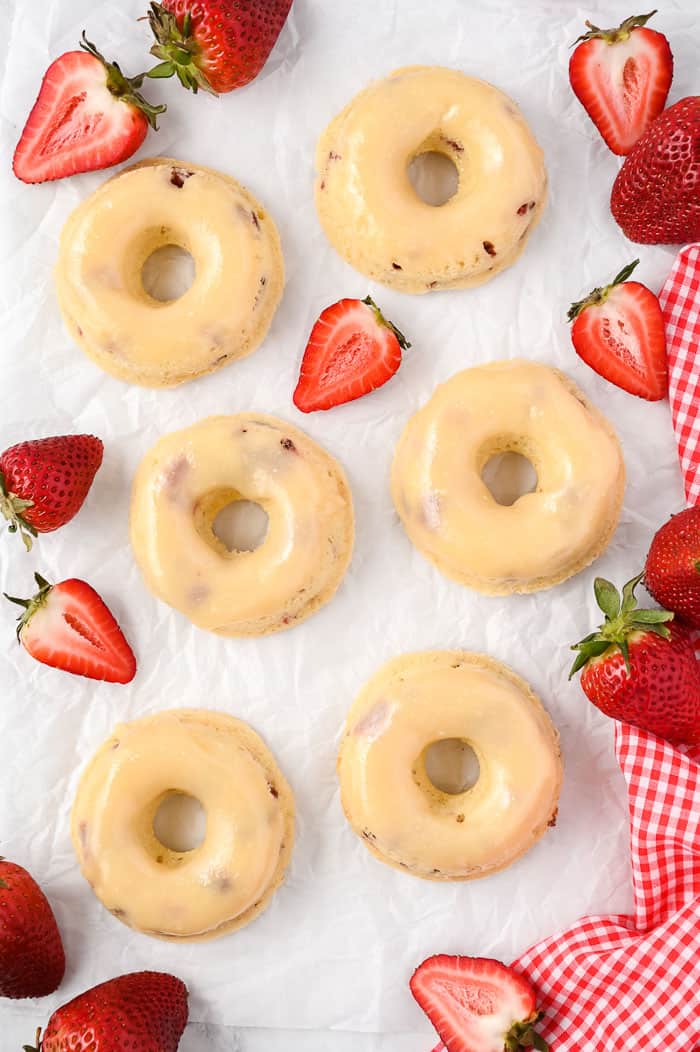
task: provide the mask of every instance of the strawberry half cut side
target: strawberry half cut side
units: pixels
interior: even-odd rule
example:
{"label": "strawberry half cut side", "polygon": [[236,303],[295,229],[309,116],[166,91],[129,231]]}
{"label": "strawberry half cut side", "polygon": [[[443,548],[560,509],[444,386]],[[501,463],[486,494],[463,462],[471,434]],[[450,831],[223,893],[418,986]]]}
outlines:
{"label": "strawberry half cut side", "polygon": [[119,683],[129,683],[137,672],[135,657],[117,622],[97,592],[87,583],[78,579],[70,579],[52,586],[38,573],[34,576],[39,591],[29,600],[4,595],[6,599],[24,608],[17,627],[17,638],[30,655],[40,662],[55,668],[93,679]]}
{"label": "strawberry half cut side", "polygon": [[668,41],[662,33],[646,28],[646,24],[656,11],[648,14],[628,17],[616,28],[604,30],[586,21],[587,32],[578,38],[569,65],[569,77],[572,88],[611,151],[618,155],[626,155],[654,120],[663,110],[673,77],[673,58]]}
{"label": "strawberry half cut side", "polygon": [[150,105],[139,92],[145,74],[130,79],[125,76],[117,63],[108,63],[83,32],[81,51],[72,51],[59,56],[48,68],[14,154],[13,171],[18,178],[27,183],[39,183],[112,166],[130,157],[144,141],[149,125],[157,130],[157,117],[167,107]]}
{"label": "strawberry half cut side", "polygon": [[81,508],[103,459],[103,443],[93,435],[65,435],[25,441],[10,447],[0,454],[0,514],[9,521],[8,532],[20,534],[27,550],[32,549],[32,537],[58,529],[71,520]]}
{"label": "strawberry half cut side", "polygon": [[387,382],[399,368],[403,350],[411,346],[403,335],[383,314],[371,297],[363,299],[343,299],[324,310],[312,329],[303,357],[299,379],[293,397],[295,406],[305,413],[322,410],[357,399]]}
{"label": "strawberry half cut side", "polygon": [[628,280],[640,260],[635,260],[620,271],[609,285],[596,288],[583,300],[573,303],[568,312],[567,318],[573,322],[572,341],[578,356],[605,379],[628,392],[652,402],[665,398],[668,388],[668,371],[664,319],[658,299],[644,284]]}
{"label": "strawberry half cut side", "polygon": [[415,971],[410,981],[411,992],[437,1031],[448,1052],[518,1052],[522,1049],[533,1048],[541,1052],[548,1052],[548,1044],[534,1029],[541,1016],[536,1007],[535,991],[526,979],[502,963],[493,959],[443,955],[435,955],[422,963]]}

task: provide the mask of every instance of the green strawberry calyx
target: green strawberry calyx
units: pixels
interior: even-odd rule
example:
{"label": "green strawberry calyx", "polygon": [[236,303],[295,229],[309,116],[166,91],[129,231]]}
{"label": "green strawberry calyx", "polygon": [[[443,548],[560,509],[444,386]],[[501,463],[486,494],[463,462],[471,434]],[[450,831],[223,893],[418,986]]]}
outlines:
{"label": "green strawberry calyx", "polygon": [[28,1045],[23,1045],[23,1052],[41,1052],[41,1027],[36,1029],[35,1041],[35,1045],[32,1046]]}
{"label": "green strawberry calyx", "polygon": [[9,490],[4,473],[0,470],[0,513],[9,523],[8,529],[10,533],[19,533],[28,552],[32,549],[32,538],[39,536],[37,530],[27,519],[24,513],[30,508],[34,506],[34,502],[23,498]]}
{"label": "green strawberry calyx", "polygon": [[567,319],[572,323],[587,307],[600,306],[605,302],[613,289],[627,281],[640,261],[637,259],[622,268],[610,284],[593,289],[585,298],[572,304],[567,313]]}
{"label": "green strawberry calyx", "polygon": [[605,616],[605,620],[599,628],[570,648],[578,652],[569,674],[569,680],[592,659],[599,657],[612,647],[617,647],[622,652],[628,676],[631,674],[629,650],[629,639],[632,634],[640,632],[651,632],[665,639],[670,639],[670,631],[666,624],[674,619],[674,614],[664,609],[646,609],[638,607],[634,591],[643,577],[643,572],[625,584],[621,595],[612,583],[600,577],[596,578],[594,584],[595,597],[599,607]]}
{"label": "green strawberry calyx", "polygon": [[505,1037],[504,1052],[518,1052],[522,1049],[534,1049],[538,1052],[549,1052],[549,1044],[533,1029],[544,1014],[541,1012],[536,1012],[526,1019],[522,1021],[514,1023]]}
{"label": "green strawberry calyx", "polygon": [[617,27],[609,29],[602,29],[596,26],[589,21],[584,21],[588,31],[577,38],[572,47],[579,43],[595,39],[602,39],[608,44],[615,44],[627,40],[635,29],[642,27],[657,13],[656,9],[645,15],[636,15],[628,17]]}
{"label": "green strawberry calyx", "polygon": [[53,586],[38,573],[34,574],[35,579],[38,590],[34,596],[28,599],[13,597],[3,592],[4,598],[13,603],[22,607],[24,611],[19,617],[16,632],[18,640],[21,642],[21,632],[31,619],[35,612],[44,605]]}
{"label": "green strawberry calyx", "polygon": [[397,327],[385,317],[381,310],[369,294],[361,302],[370,307],[378,324],[388,328],[395,336],[402,350],[408,349],[412,346]]}
{"label": "green strawberry calyx", "polygon": [[83,30],[80,47],[103,65],[106,72],[106,87],[114,97],[139,110],[143,113],[149,124],[154,130],[158,130],[157,117],[168,109],[164,103],[156,106],[149,103],[138,90],[141,86],[146,75],[143,73],[135,77],[129,78],[125,76],[116,62],[110,63],[87,38]]}
{"label": "green strawberry calyx", "polygon": [[217,95],[199,64],[200,48],[192,32],[191,12],[186,13],[180,26],[175,16],[159,3],[151,2],[147,18],[156,41],[150,49],[150,53],[162,60],[145,75],[150,78],[168,78],[176,75],[184,87],[196,94],[200,88],[214,95]]}

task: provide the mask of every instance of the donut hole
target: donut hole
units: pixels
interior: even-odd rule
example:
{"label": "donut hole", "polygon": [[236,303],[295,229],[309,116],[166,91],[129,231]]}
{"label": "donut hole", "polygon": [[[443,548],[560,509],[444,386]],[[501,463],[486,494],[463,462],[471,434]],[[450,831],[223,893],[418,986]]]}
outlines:
{"label": "donut hole", "polygon": [[485,464],[481,474],[482,480],[497,503],[503,506],[511,506],[521,497],[536,490],[538,483],[537,473],[532,463],[526,456],[514,451],[504,451],[491,456]]}
{"label": "donut hole", "polygon": [[474,750],[466,740],[457,738],[448,738],[433,742],[425,750],[422,758],[426,776],[434,788],[449,795],[460,795],[475,786],[480,776],[480,767],[478,758]]}
{"label": "donut hole", "polygon": [[260,504],[248,500],[240,499],[224,506],[217,514],[212,524],[212,529],[215,535],[224,545],[229,552],[254,551],[264,543],[267,535],[269,524],[268,514]]}
{"label": "donut hole", "polygon": [[269,526],[269,516],[261,504],[247,499],[233,488],[218,488],[201,496],[194,506],[194,524],[197,531],[207,544],[223,557],[228,558],[256,550],[265,542]]}
{"label": "donut hole", "polygon": [[151,299],[165,303],[181,298],[190,288],[194,282],[196,269],[193,256],[178,244],[166,244],[155,249],[146,259],[141,269],[141,282],[144,290]]}
{"label": "donut hole", "polygon": [[413,189],[422,202],[433,207],[439,207],[445,204],[456,194],[459,183],[459,172],[452,158],[445,153],[431,149],[425,149],[414,156],[407,166],[407,175]]}
{"label": "donut hole", "polygon": [[[152,822],[153,834],[160,845],[170,853],[180,854],[192,851],[200,846],[206,836],[206,814],[200,801],[184,792],[170,789],[164,796],[158,805]],[[157,861],[166,862],[165,853],[157,856]]]}

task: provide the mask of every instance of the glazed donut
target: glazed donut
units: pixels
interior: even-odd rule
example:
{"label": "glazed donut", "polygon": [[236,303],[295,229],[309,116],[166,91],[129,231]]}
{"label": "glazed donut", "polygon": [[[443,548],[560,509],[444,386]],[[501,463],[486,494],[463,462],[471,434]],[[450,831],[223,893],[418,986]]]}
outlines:
{"label": "glazed donut", "polygon": [[[387,663],[370,679],[350,709],[341,742],[338,763],[342,806],[353,829],[378,859],[418,877],[439,881],[475,879],[507,867],[528,850],[555,821],[562,774],[558,736],[544,708],[527,684],[508,668],[484,656],[462,651],[438,651],[403,655]],[[479,777],[472,787],[454,794],[439,790],[427,776],[425,752],[436,741],[459,739],[472,747],[479,762]]]}
{"label": "glazed donut", "polygon": [[[496,87],[455,70],[438,67],[414,66],[400,69],[366,88],[335,118],[321,136],[317,147],[315,197],[318,214],[326,235],[339,254],[357,270],[376,281],[405,292],[416,293],[478,285],[490,279],[517,260],[541,214],[546,198],[546,175],[542,152],[517,106]],[[460,182],[454,195],[438,208],[426,203],[415,193],[406,171],[414,158],[430,151],[446,155],[456,167]]]}
{"label": "glazed donut", "polygon": [[[354,532],[352,497],[342,468],[329,454],[299,430],[273,417],[249,413],[208,418],[190,427],[164,436],[143,459],[133,483],[131,510],[131,539],[134,553],[149,588],[162,600],[184,613],[196,626],[224,636],[255,636],[288,628],[302,621],[331,598],[345,573],[352,551]],[[220,509],[237,500],[255,501],[266,511],[269,521],[265,541],[254,551],[229,551],[213,531],[213,523]]]}
{"label": "glazed donut", "polygon": [[[291,790],[266,745],[248,725],[219,711],[172,709],[118,726],[94,755],[80,778],[72,813],[72,840],[82,872],[102,904],[124,923],[148,935],[179,941],[191,941],[219,936],[248,924],[264,909],[282,880],[290,859],[294,836],[294,802]],[[201,844],[190,851],[172,851],[156,838],[153,821],[164,798],[184,793],[198,800],[206,813],[206,834]]]}
{"label": "glazed donut", "polygon": [[[75,209],[63,228],[55,274],[58,302],[70,335],[101,368],[122,380],[151,387],[176,385],[214,370],[255,350],[267,333],[283,290],[284,272],[280,243],[275,224],[256,199],[233,179],[213,170],[165,158],[155,158],[125,169],[107,181]],[[152,298],[143,288],[142,267],[151,254],[166,245],[177,245],[191,254],[195,265],[194,284],[179,298],[165,303]]]}
{"label": "glazed donut", "polygon": [[[462,371],[438,387],[428,402],[409,421],[397,445],[392,468],[391,488],[395,507],[413,544],[446,576],[488,595],[533,592],[556,584],[581,571],[604,551],[616,529],[623,499],[625,472],[620,445],[612,427],[564,374],[539,363],[520,359],[494,362]],[[511,507],[498,504],[482,479],[484,466],[495,454],[513,451],[529,459],[537,474],[536,490],[519,497]]]}

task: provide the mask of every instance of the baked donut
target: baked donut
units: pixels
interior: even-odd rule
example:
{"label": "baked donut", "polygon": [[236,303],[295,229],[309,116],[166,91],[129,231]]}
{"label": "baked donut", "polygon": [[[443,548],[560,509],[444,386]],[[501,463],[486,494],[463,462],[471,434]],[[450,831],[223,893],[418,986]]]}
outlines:
{"label": "baked donut", "polygon": [[[317,147],[315,197],[318,214],[327,237],[340,255],[358,271],[383,284],[410,293],[474,286],[487,281],[517,260],[542,211],[546,198],[546,176],[543,155],[518,107],[496,87],[453,69],[413,65],[398,70],[359,93],[322,133]],[[436,152],[448,156],[457,170],[459,181],[455,194],[438,208],[424,202],[413,189],[407,167],[418,155]]]}
{"label": "baked donut", "polygon": [[[378,859],[420,878],[440,881],[476,879],[507,867],[531,847],[555,821],[562,774],[558,735],[542,705],[526,683],[505,666],[482,655],[461,651],[437,651],[402,655],[386,664],[369,680],[350,709],[340,746],[338,765],[342,805],[350,825]],[[425,752],[435,742],[457,738],[471,746],[479,762],[479,777],[472,787],[452,795],[436,787],[426,772]]]}
{"label": "baked donut", "polygon": [[[212,170],[166,158],[155,158],[130,167],[113,176],[76,208],[63,227],[55,276],[58,301],[68,330],[77,343],[104,370],[122,380],[150,387],[173,386],[214,370],[255,350],[265,337],[282,294],[284,273],[280,242],[275,224],[256,199],[234,179]],[[195,281],[181,297],[164,303],[151,297],[143,288],[142,268],[153,252],[167,245],[177,245],[191,254],[195,265]]]}
{"label": "baked donut", "polygon": [[[487,595],[533,592],[557,584],[582,570],[603,552],[616,529],[622,505],[625,473],[620,445],[612,427],[563,373],[536,362],[519,359],[494,362],[462,371],[438,387],[428,402],[410,419],[398,443],[393,460],[391,486],[395,507],[413,544],[445,575]],[[511,450],[529,459],[538,475],[536,489],[519,497],[510,507],[497,503],[482,478],[482,471],[491,457]]]}
{"label": "baked donut", "polygon": [[[179,610],[200,628],[226,636],[257,636],[294,626],[332,598],[349,564],[354,536],[352,496],[342,468],[328,453],[299,430],[274,417],[247,413],[207,418],[186,429],[166,435],[145,456],[134,478],[131,506],[131,543],[148,587],[162,600]],[[268,515],[268,529],[263,543],[253,551],[229,551],[213,531],[214,519],[224,507],[240,499],[258,503]]]}
{"label": "baked donut", "polygon": [[[82,872],[103,905],[125,924],[148,935],[179,941],[191,941],[220,936],[248,924],[263,910],[282,881],[291,856],[294,836],[294,802],[291,790],[264,742],[246,723],[218,711],[172,709],[117,726],[108,740],[99,748],[81,775],[72,812],[71,827],[73,844]],[[206,814],[206,831],[202,844],[189,851],[173,851],[158,840],[152,824],[163,799],[181,793],[199,800]]]}

